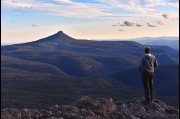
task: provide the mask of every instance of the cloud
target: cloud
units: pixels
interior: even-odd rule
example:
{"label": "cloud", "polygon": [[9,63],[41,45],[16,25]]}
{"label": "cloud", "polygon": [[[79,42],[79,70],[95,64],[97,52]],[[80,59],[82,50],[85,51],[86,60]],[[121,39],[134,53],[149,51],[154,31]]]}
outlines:
{"label": "cloud", "polygon": [[157,27],[157,25],[153,22],[149,22],[146,24],[150,27]]}
{"label": "cloud", "polygon": [[15,0],[17,1],[11,0],[1,0],[2,6],[2,8],[6,8],[19,9],[31,9],[35,6],[31,3],[26,1],[21,1]]}
{"label": "cloud", "polygon": [[140,27],[144,26],[140,23],[138,23],[134,21],[125,21],[122,23],[120,23],[118,22],[119,27],[120,26],[131,26],[129,27],[133,26]]}
{"label": "cloud", "polygon": [[[51,15],[81,18],[112,18],[132,16],[137,18],[142,17],[148,18],[149,17],[156,17],[160,16],[156,13],[161,13],[160,9],[156,9],[160,6],[169,6],[176,7],[177,9],[179,1],[169,0],[118,0],[94,0],[98,2],[91,2],[85,3],[81,2],[77,2],[73,0],[22,0],[1,0],[2,5],[1,5],[3,9],[6,8],[27,10],[42,11],[47,13]],[[125,10],[128,13],[124,13]]]}
{"label": "cloud", "polygon": [[12,23],[13,23],[13,24],[17,22],[13,21],[9,22]]}
{"label": "cloud", "polygon": [[170,2],[167,4],[173,7],[179,8],[179,0],[174,0]]}
{"label": "cloud", "polygon": [[166,23],[165,22],[161,20],[159,22],[159,20],[147,22],[143,20],[139,21],[135,21],[137,22],[133,21],[124,21],[123,23],[119,22],[118,23],[119,26],[128,26],[132,27],[130,26],[142,27],[146,25],[150,27],[157,27],[159,25],[165,25]]}
{"label": "cloud", "polygon": [[142,24],[136,24],[137,27],[142,27]]}
{"label": "cloud", "polygon": [[172,16],[170,14],[166,13],[162,14],[162,16],[166,19],[172,19]]}
{"label": "cloud", "polygon": [[157,6],[161,6],[159,5],[163,6],[167,5],[166,4],[165,0],[141,0],[144,1],[145,6],[149,8],[155,8]]}
{"label": "cloud", "polygon": [[130,21],[124,21],[123,23],[127,26],[136,26],[138,24],[136,22]]}
{"label": "cloud", "polygon": [[124,31],[126,30],[120,29],[117,31]]}
{"label": "cloud", "polygon": [[127,26],[123,23],[117,22],[119,23],[116,23],[120,26]]}
{"label": "cloud", "polygon": [[140,13],[138,12],[144,13],[145,11],[145,9],[141,6],[140,5],[140,0],[120,0],[122,1],[118,0],[95,0],[104,4],[108,4],[110,7],[115,8],[123,9],[129,11],[137,12]]}
{"label": "cloud", "polygon": [[[20,9],[25,10],[30,9],[38,11],[43,11],[50,14],[58,16],[74,17],[87,18],[91,18],[109,16],[114,16],[115,14],[104,12],[102,11],[105,9],[109,9],[107,5],[99,4],[88,4],[76,2],[74,2],[70,0],[53,0],[49,2],[41,0],[33,0],[29,1],[23,0],[25,1],[16,0],[18,1],[14,2],[11,0],[2,0],[2,5],[4,9],[7,8],[16,9]],[[53,1],[57,2],[55,3],[51,2]],[[67,4],[64,4],[65,3]]]}
{"label": "cloud", "polygon": [[162,15],[165,19],[174,20],[178,20],[179,18],[179,14],[171,13],[163,13]]}
{"label": "cloud", "polygon": [[74,3],[70,0],[51,0],[54,1],[59,2],[70,3]]}
{"label": "cloud", "polygon": [[165,25],[166,23],[163,21],[157,21],[157,24],[161,25]]}
{"label": "cloud", "polygon": [[32,24],[32,27],[37,27],[39,25]]}
{"label": "cloud", "polygon": [[147,22],[147,25],[150,27],[158,27],[158,25],[163,25],[167,24],[163,21],[150,21],[152,22]]}

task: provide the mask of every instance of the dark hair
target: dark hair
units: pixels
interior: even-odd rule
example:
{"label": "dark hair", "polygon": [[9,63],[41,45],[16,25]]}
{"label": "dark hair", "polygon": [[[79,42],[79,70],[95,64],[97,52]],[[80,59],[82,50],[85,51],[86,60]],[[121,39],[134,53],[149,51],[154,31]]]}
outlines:
{"label": "dark hair", "polygon": [[145,53],[148,54],[152,51],[151,50],[150,47],[146,47],[145,49]]}

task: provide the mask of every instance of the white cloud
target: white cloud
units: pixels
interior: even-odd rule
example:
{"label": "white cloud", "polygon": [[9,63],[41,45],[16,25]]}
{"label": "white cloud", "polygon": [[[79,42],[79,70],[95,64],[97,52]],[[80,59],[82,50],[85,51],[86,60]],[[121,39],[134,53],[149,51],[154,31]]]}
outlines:
{"label": "white cloud", "polygon": [[70,0],[52,0],[54,1],[67,3],[74,3]]}
{"label": "white cloud", "polygon": [[158,27],[158,25],[163,25],[167,24],[163,21],[150,21],[152,22],[147,22],[147,25],[150,27]]}
{"label": "white cloud", "polygon": [[[142,27],[143,25],[142,22],[139,21],[137,23],[136,21],[125,21],[121,23],[121,22],[118,22],[118,24],[119,26],[130,26],[131,27],[131,26]],[[139,22],[139,23],[138,23]]]}
{"label": "white cloud", "polygon": [[126,30],[120,29],[117,31],[124,31]]}
{"label": "white cloud", "polygon": [[171,19],[172,17],[170,14],[166,13],[162,14],[163,17],[167,19]]}
{"label": "white cloud", "polygon": [[39,25],[34,24],[30,25],[33,27],[37,27]]}
{"label": "white cloud", "polygon": [[31,3],[26,1],[20,1],[22,2],[10,0],[2,0],[1,3],[2,3],[2,7],[7,8],[20,9],[32,9],[32,7],[35,6]]}
{"label": "white cloud", "polygon": [[137,27],[142,27],[142,24],[136,24]]}
{"label": "white cloud", "polygon": [[149,22],[146,24],[150,27],[157,27],[157,25],[153,22]]}
{"label": "white cloud", "polygon": [[139,12],[144,13],[145,11],[145,10],[140,4],[140,0],[95,0],[101,2],[102,2],[102,3],[110,5],[112,8],[118,8],[123,9],[129,11],[135,12]]}
{"label": "white cloud", "polygon": [[165,19],[174,20],[178,20],[179,15],[177,15],[173,13],[163,13],[162,15]]}
{"label": "white cloud", "polygon": [[157,24],[161,25],[165,25],[166,23],[163,21],[157,21]]}
{"label": "white cloud", "polygon": [[22,1],[18,1],[14,2],[11,0],[4,0],[2,1],[2,5],[4,8],[21,9],[31,9],[40,11],[44,11],[54,15],[60,16],[75,17],[81,17],[90,18],[106,16],[113,16],[113,14],[111,13],[106,13],[101,11],[101,9],[107,9],[109,8],[105,5],[95,4],[87,4],[75,2],[73,2],[69,0],[52,0],[61,3],[67,3],[65,4],[55,4],[48,2],[42,2],[41,0],[37,1],[33,0],[29,1],[24,0],[22,3]]}
{"label": "white cloud", "polygon": [[[47,12],[50,14],[60,16],[72,17],[91,18],[113,18],[130,16],[139,18],[140,17],[144,17],[149,18],[153,17],[157,18],[162,17],[162,16],[157,13],[161,13],[163,12],[157,9],[156,10],[156,6],[160,6],[158,5],[165,6],[170,5],[176,7],[176,9],[179,5],[179,1],[152,0],[95,0],[101,3],[84,3],[76,2],[72,0],[15,0],[1,0],[2,6],[2,8],[21,9],[30,9],[34,10]],[[122,10],[129,11],[129,13],[125,13],[121,12]]]}
{"label": "white cloud", "polygon": [[127,26],[136,26],[138,24],[136,22],[132,21],[124,21],[123,23]]}
{"label": "white cloud", "polygon": [[120,22],[116,23],[120,26],[127,26],[123,23]]}
{"label": "white cloud", "polygon": [[178,8],[179,8],[179,0],[174,0],[176,1],[172,1],[168,3],[168,5]]}
{"label": "white cloud", "polygon": [[132,27],[130,26],[142,27],[146,25],[150,27],[158,27],[158,25],[165,25],[166,23],[165,22],[161,20],[156,20],[158,21],[152,21],[148,22],[144,21],[130,21],[118,22],[118,25],[121,26],[129,26]]}
{"label": "white cloud", "polygon": [[[163,0],[144,0],[145,3],[145,7],[151,8],[155,8],[157,6],[162,5],[160,6],[165,6],[166,4],[167,3]],[[142,1],[143,1],[143,0],[142,0]]]}

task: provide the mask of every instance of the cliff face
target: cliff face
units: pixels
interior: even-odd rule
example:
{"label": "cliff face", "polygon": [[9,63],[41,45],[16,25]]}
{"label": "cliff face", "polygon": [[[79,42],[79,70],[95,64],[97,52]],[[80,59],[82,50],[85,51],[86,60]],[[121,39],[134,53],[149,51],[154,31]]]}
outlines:
{"label": "cliff face", "polygon": [[126,102],[114,101],[112,99],[108,99],[92,97],[85,96],[75,102],[71,105],[62,105],[60,106],[56,105],[47,109],[12,109],[6,108],[1,110],[1,119],[178,119],[179,117],[179,110],[167,105],[161,101],[156,99],[155,99],[153,103],[149,104],[144,104],[144,98],[133,99],[129,101]]}

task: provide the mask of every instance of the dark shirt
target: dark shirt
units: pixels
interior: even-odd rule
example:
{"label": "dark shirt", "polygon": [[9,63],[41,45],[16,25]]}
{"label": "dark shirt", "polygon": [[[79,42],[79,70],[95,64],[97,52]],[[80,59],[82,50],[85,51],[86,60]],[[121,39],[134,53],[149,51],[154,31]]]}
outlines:
{"label": "dark shirt", "polygon": [[151,54],[146,54],[142,56],[140,62],[139,66],[139,70],[141,73],[146,72],[154,72],[154,71],[158,66],[158,64],[155,56]]}

